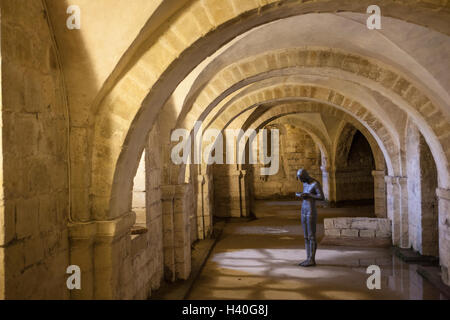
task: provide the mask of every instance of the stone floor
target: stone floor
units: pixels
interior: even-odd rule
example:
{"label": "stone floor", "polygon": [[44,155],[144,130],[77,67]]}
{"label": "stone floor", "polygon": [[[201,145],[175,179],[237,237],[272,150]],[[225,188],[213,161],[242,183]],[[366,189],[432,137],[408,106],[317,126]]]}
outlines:
{"label": "stone floor", "polygon": [[[442,295],[416,272],[417,265],[404,263],[394,255],[392,248],[375,248],[319,246],[316,258],[317,266],[312,268],[302,268],[297,265],[305,256],[304,244],[299,217],[298,202],[280,201],[261,201],[255,203],[254,210],[257,219],[252,221],[228,223],[199,276],[193,286],[188,298],[193,300],[198,299],[444,299]],[[319,242],[323,235],[323,218],[333,217],[372,216],[372,208],[368,207],[358,208],[319,208],[318,231]],[[367,277],[366,270],[368,265],[380,265],[382,277],[380,290],[369,290],[366,285]]]}

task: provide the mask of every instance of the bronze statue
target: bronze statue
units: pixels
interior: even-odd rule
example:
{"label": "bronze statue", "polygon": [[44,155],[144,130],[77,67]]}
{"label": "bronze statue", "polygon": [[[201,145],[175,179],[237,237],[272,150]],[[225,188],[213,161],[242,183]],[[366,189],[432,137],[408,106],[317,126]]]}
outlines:
{"label": "bronze statue", "polygon": [[303,227],[305,242],[305,246],[307,254],[307,259],[299,264],[300,266],[307,267],[316,265],[315,260],[315,255],[317,246],[316,237],[316,227],[317,217],[316,200],[324,200],[324,196],[322,188],[319,182],[311,177],[309,175],[305,169],[299,169],[297,172],[297,177],[303,184],[303,192],[295,194],[302,200],[301,215],[301,222]]}

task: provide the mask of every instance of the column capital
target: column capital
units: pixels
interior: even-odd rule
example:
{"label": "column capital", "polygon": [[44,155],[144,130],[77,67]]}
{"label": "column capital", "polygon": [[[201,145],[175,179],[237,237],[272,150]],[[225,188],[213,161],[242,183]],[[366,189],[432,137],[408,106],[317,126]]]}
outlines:
{"label": "column capital", "polygon": [[386,183],[395,184],[403,184],[407,183],[407,177],[399,176],[385,176],[385,181]]}
{"label": "column capital", "polygon": [[98,221],[80,222],[73,222],[68,224],[69,236],[72,239],[76,239],[85,240],[97,238],[114,238],[119,237],[125,233],[135,224],[136,219],[136,215],[132,210],[124,215],[121,216],[113,220]]}
{"label": "column capital", "polygon": [[383,170],[374,170],[370,173],[372,173],[372,176],[383,176],[384,178],[385,174],[385,171]]}
{"label": "column capital", "polygon": [[402,185],[405,185],[407,182],[407,177],[398,177],[398,183]]}
{"label": "column capital", "polygon": [[97,226],[95,221],[91,221],[87,222],[72,222],[68,224],[69,237],[70,239],[74,239],[85,240],[92,239],[95,237],[97,230]]}
{"label": "column capital", "polygon": [[397,180],[396,178],[398,177],[390,176],[385,176],[384,179],[387,184],[395,184]]}
{"label": "column capital", "polygon": [[439,199],[441,199],[450,200],[450,189],[437,188],[436,190],[436,194]]}

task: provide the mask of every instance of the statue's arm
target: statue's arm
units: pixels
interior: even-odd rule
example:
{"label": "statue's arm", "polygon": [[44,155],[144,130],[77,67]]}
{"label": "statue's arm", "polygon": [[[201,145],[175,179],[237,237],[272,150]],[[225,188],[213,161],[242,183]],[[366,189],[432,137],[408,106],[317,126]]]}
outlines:
{"label": "statue's arm", "polygon": [[317,200],[324,200],[324,194],[320,184],[317,182],[316,181],[314,188],[313,187],[314,193],[313,193],[304,194],[304,196],[308,196],[306,197],[311,198]]}

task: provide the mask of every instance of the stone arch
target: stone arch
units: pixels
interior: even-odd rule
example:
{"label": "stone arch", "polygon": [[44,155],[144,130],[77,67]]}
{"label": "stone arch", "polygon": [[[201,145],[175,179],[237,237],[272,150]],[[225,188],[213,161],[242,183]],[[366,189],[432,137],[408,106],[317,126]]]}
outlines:
{"label": "stone arch", "polygon": [[[271,70],[280,70],[295,67],[311,68],[312,67],[319,69],[324,68],[338,68],[350,74],[354,74],[381,84],[386,89],[390,90],[395,94],[401,94],[401,98],[405,98],[406,103],[414,107],[406,107],[406,108],[419,110],[419,107],[431,102],[400,74],[378,62],[351,54],[334,50],[323,49],[307,50],[299,48],[287,49],[266,53],[254,58],[246,59],[228,67],[214,77],[199,95],[197,99],[192,103],[193,108],[191,112],[197,118],[200,113],[205,111],[205,105],[209,105],[215,100],[219,100],[220,94],[227,92],[237,83],[245,81],[247,82],[254,77],[259,77]],[[183,126],[181,120],[184,119],[183,112],[179,118],[178,126]],[[434,110],[435,106],[427,106]],[[192,118],[191,116],[187,122],[189,123]],[[432,109],[427,111],[433,113]]]}
{"label": "stone arch", "polygon": [[[129,72],[137,56],[141,55],[144,50],[153,47],[163,48],[171,54],[157,60],[169,60],[157,67],[159,61],[152,65],[152,70],[156,69],[156,74],[151,78],[155,81],[164,70],[167,65],[181,55],[181,51],[185,50],[195,42],[214,30],[221,31],[226,23],[241,18],[253,18],[258,15],[257,19],[247,22],[247,29],[278,19],[313,12],[351,12],[365,12],[371,1],[362,1],[357,4],[349,4],[344,1],[337,1],[332,4],[323,0],[312,3],[287,3],[275,0],[265,1],[243,1],[229,0],[222,2],[222,5],[218,5],[217,1],[210,1],[204,4],[200,1],[194,1],[184,6],[182,11],[175,13],[169,23],[165,24],[155,31],[155,26],[148,26],[144,28],[132,47],[112,74],[107,84],[103,87],[96,100],[95,104],[98,106],[111,89],[125,73]],[[445,34],[450,34],[446,19],[450,15],[448,5],[432,4],[425,0],[417,1],[414,6],[410,6],[405,3],[392,3],[388,0],[384,0],[377,4],[383,8],[383,16],[389,17],[428,27]],[[225,37],[229,40],[238,34],[230,34]],[[407,12],[408,20],[401,17]],[[385,9],[383,4],[389,4]],[[156,55],[156,49],[151,54]],[[243,32],[241,28],[236,32]],[[229,10],[222,11],[225,7]]]}
{"label": "stone arch", "polygon": [[[226,125],[233,118],[235,113],[239,113],[243,110],[247,110],[246,106],[252,103],[254,103],[253,107],[263,100],[264,97],[271,98],[276,97],[279,92],[283,92],[284,88],[287,87],[286,91],[289,91],[297,93],[303,90],[298,90],[308,86],[304,85],[302,86],[296,83],[284,82],[283,81],[283,85],[274,86],[267,88],[263,88],[260,90],[247,95],[243,95],[239,97],[234,98],[227,103],[227,110],[223,111],[223,115],[220,117],[212,118],[215,124],[210,124],[211,122],[208,123],[208,127],[209,126],[220,128]],[[351,100],[347,100],[345,104],[351,104]],[[275,87],[278,92],[273,93]],[[304,95],[305,90],[301,93]],[[395,132],[391,134],[395,136]],[[207,116],[205,120],[209,119]]]}
{"label": "stone arch", "polygon": [[335,155],[333,163],[334,168],[337,168],[339,166],[345,165],[351,145],[354,136],[357,130],[354,126],[349,123],[343,123],[336,137],[336,139],[333,145],[333,150],[334,150],[333,154]]}
{"label": "stone arch", "polygon": [[[222,92],[220,87],[217,87],[217,84],[227,87],[223,84],[227,82],[226,81],[227,76],[223,76],[225,77],[221,79],[217,77],[217,81],[212,81],[211,84],[211,88],[205,90],[205,92],[209,92],[206,94],[210,97],[212,92],[214,97],[214,92]],[[262,65],[264,65],[264,61],[256,61],[255,63],[250,66],[244,67],[250,70],[255,70]],[[394,76],[393,84],[394,83],[398,80],[397,79],[401,82],[403,82],[399,80],[404,79],[400,76]],[[415,95],[417,90],[416,89],[409,86],[410,90],[415,94],[412,95]],[[194,118],[197,116],[190,116],[188,122]],[[287,61],[295,59],[295,58],[290,59],[288,56],[285,60],[286,61]],[[228,76],[228,80],[232,78],[233,78],[229,73]],[[445,121],[440,123],[440,125],[441,125],[446,122]],[[313,54],[313,59],[315,59],[316,53],[314,56]],[[233,81],[235,81],[236,75],[235,75]],[[273,61],[277,61],[276,57]],[[389,72],[393,74],[395,74],[390,71]],[[206,99],[212,99],[210,98],[206,97],[208,98]],[[205,100],[202,101],[205,102]],[[352,63],[354,62],[353,60]],[[362,66],[365,67],[367,66]],[[441,166],[444,167],[446,166]]]}
{"label": "stone arch", "polygon": [[[402,223],[408,215],[404,170],[405,161],[397,163],[396,149],[405,145],[404,124],[409,118],[416,126],[421,145],[428,147],[421,161],[437,164],[439,173],[439,186],[449,188],[450,184],[448,161],[450,142],[448,129],[450,78],[439,66],[447,56],[449,25],[450,9],[449,0],[379,1],[384,17],[405,17],[401,20],[385,18],[384,31],[368,31],[364,24],[365,10],[371,0],[352,1],[344,0],[203,0],[155,1],[133,7],[130,12],[138,12],[140,23],[119,23],[105,31],[105,40],[117,40],[99,50],[90,50],[97,45],[87,30],[78,32],[52,26],[52,22],[65,22],[64,1],[54,7],[43,0],[28,3],[20,8],[13,4],[2,6],[2,38],[6,39],[3,50],[5,97],[3,151],[6,160],[4,173],[5,209],[1,214],[0,261],[6,269],[0,271],[0,296],[51,297],[57,295],[67,298],[147,298],[150,290],[158,289],[163,273],[167,280],[184,279],[190,276],[192,235],[197,231],[188,228],[198,223],[205,237],[206,219],[201,224],[195,220],[193,195],[204,194],[212,167],[188,166],[189,184],[166,175],[165,165],[171,161],[167,158],[160,159],[160,150],[169,143],[158,135],[159,125],[203,117],[202,111],[185,102],[192,96],[196,100],[199,87],[191,86],[184,99],[177,100],[176,90],[192,80],[203,85],[199,71],[205,66],[230,66],[223,78],[208,78],[212,86],[205,86],[209,101],[200,107],[205,109],[232,96],[246,95],[266,79],[278,83],[274,76],[296,74],[304,80],[303,86],[327,88],[333,91],[320,108],[342,113],[346,121],[352,121],[366,131],[384,164],[383,153],[387,155],[388,166],[395,176],[388,177],[390,217],[394,224],[394,237],[401,246],[409,244],[407,229]],[[321,41],[309,41],[320,34],[312,32],[302,44],[282,42],[272,36],[268,47],[258,48],[256,30],[275,31],[275,25],[291,15],[305,23],[336,16],[348,30],[360,27],[345,45],[335,47],[336,41],[325,42],[338,32],[327,34],[323,28]],[[131,236],[136,217],[132,210],[132,180],[144,147],[155,155],[154,174],[145,173],[152,199],[145,204],[154,206],[147,219],[152,227],[146,236]],[[230,116],[231,124],[247,128],[282,103],[280,112],[289,112],[290,104],[312,105],[317,102],[309,92],[298,99],[294,96],[258,100],[262,103],[242,113],[235,109]],[[439,230],[443,280],[449,283],[450,249],[450,190],[439,188]],[[352,81],[381,107],[392,106],[401,119],[399,126],[391,126],[386,119],[377,128],[376,119],[382,119],[359,92],[343,91]],[[66,291],[60,267],[66,263],[80,265],[83,273],[83,290]],[[364,103],[373,116],[342,111],[341,97]],[[88,23],[97,30],[121,18],[121,5],[107,12],[106,24],[96,21]],[[232,56],[231,46],[250,39],[247,54]],[[331,117],[323,117],[323,132],[336,123]],[[224,110],[217,121],[219,129],[226,128],[222,120],[230,115]],[[442,39],[445,45],[417,50],[424,43],[435,44]],[[245,180],[245,170],[239,167],[235,176],[240,183]],[[408,36],[388,35],[396,26]],[[382,36],[386,39],[378,51],[370,53]],[[393,147],[388,149],[382,138],[391,139]],[[437,184],[427,184],[424,189],[433,190]],[[43,287],[29,279],[47,282]],[[96,4],[92,14],[104,7]],[[164,119],[162,110],[167,110],[169,117]],[[355,118],[363,118],[364,127]],[[288,32],[299,38],[298,32]],[[315,145],[311,150],[318,155]],[[205,187],[196,188],[196,182]],[[392,51],[397,57],[390,59]]]}
{"label": "stone arch", "polygon": [[[258,131],[258,136],[262,134],[260,130],[271,130],[283,126],[287,129],[285,134],[280,133],[279,138],[279,152],[276,156],[278,170],[268,175],[264,174],[258,170],[264,167],[273,167],[273,161],[269,164],[263,164],[259,162],[254,164],[246,164],[241,167],[251,174],[247,174],[247,184],[250,185],[249,200],[260,199],[271,199],[275,198],[288,199],[292,199],[295,192],[298,191],[298,182],[295,177],[295,173],[299,166],[306,166],[310,174],[316,178],[322,183],[323,173],[320,159],[328,157],[327,151],[324,144],[328,145],[327,141],[319,141],[324,138],[319,129],[311,125],[303,126],[307,122],[297,119],[289,118],[293,115],[282,115],[279,117],[273,118],[263,122],[258,122],[254,127],[248,129]],[[261,148],[260,143],[251,145],[247,139],[245,147],[252,148],[259,153]],[[328,188],[324,188],[324,193],[327,200],[328,198]],[[268,141],[270,141],[270,135],[268,131]],[[322,137],[318,138],[317,133]],[[269,156],[274,156],[271,152]]]}
{"label": "stone arch", "polygon": [[[280,82],[248,92],[243,92],[236,96],[220,107],[220,118],[218,110],[216,115],[212,117],[208,116],[214,112],[212,110],[205,119],[205,122],[215,121],[217,127],[223,126],[233,118],[234,114],[241,112],[250,106],[254,106],[265,99],[273,99],[281,97],[291,97],[296,96],[308,98],[320,98],[325,101],[329,100],[333,100],[333,92],[339,92],[338,101],[348,105],[355,101],[364,101],[364,106],[374,112],[377,119],[383,118],[384,112],[378,105],[376,101],[360,97],[359,100],[349,96],[345,93],[324,84],[314,84],[286,81],[279,80]],[[383,120],[383,124],[394,139],[393,141],[398,141],[397,134],[392,124],[386,123]],[[327,98],[326,91],[319,94],[308,91],[308,87],[315,88],[319,88],[327,90],[332,90]],[[345,102],[343,99],[341,96],[345,97]]]}
{"label": "stone arch", "polygon": [[[330,146],[329,139],[325,137],[321,131],[314,126],[302,120],[296,119],[296,124],[300,125],[299,127],[309,135],[319,149],[321,157],[322,182],[326,199],[330,200],[330,189],[331,189],[328,178],[328,168],[331,157],[331,151]],[[281,114],[271,117],[265,117],[263,116],[254,122],[248,129],[253,130],[259,131],[262,127],[263,128],[275,121],[281,118],[291,115],[296,113],[290,113],[288,114]],[[247,145],[249,143],[247,140]]]}
{"label": "stone arch", "polygon": [[[219,93],[228,92],[233,84],[244,81],[248,81],[253,76],[267,72],[266,66],[279,69],[283,69],[294,66],[314,67],[318,68],[341,67],[345,72],[354,73],[361,77],[380,83],[383,88],[392,92],[396,98],[395,102],[419,117],[423,130],[427,132],[427,141],[435,141],[433,155],[438,158],[445,158],[442,146],[437,140],[445,141],[449,128],[444,114],[440,111],[416,88],[402,76],[381,65],[375,64],[370,60],[350,54],[348,59],[341,53],[330,50],[311,51],[299,49],[289,49],[262,55],[252,60],[248,59],[238,64],[230,66],[214,78],[198,97],[193,106],[199,110],[205,110],[204,106],[209,105],[218,99]],[[202,111],[193,111],[190,117],[186,117],[186,123],[190,123],[195,118],[199,117]],[[435,132],[430,135],[430,129],[426,123],[430,123]],[[443,163],[439,168],[447,173],[447,167]],[[436,121],[436,116],[442,117],[441,121]],[[295,53],[300,54],[299,58]],[[183,126],[182,122],[178,124]]]}
{"label": "stone arch", "polygon": [[[317,109],[323,114],[333,115],[346,121],[361,131],[369,143],[372,150],[372,154],[374,155],[377,172],[385,172],[385,163],[389,163],[391,161],[388,154],[387,157],[386,162],[383,153],[378,144],[369,131],[356,120],[342,111],[338,110],[333,110],[333,108],[328,106],[323,106],[323,108]],[[248,128],[255,129],[279,117],[286,115],[312,111],[308,108],[306,108],[299,103],[293,102],[288,105],[278,105],[267,110],[266,110],[248,125]],[[336,199],[336,192],[334,171],[333,167],[330,165],[322,169],[323,173],[328,183],[328,189],[329,199],[333,204]],[[384,192],[379,192],[377,204],[376,213],[379,217],[385,215],[385,197]],[[243,126],[244,130],[247,130],[247,126]],[[305,104],[313,104],[315,103],[307,102]],[[384,175],[380,178],[384,179]]]}
{"label": "stone arch", "polygon": [[355,128],[348,128],[340,138],[336,147],[334,171],[336,184],[336,202],[341,205],[352,204],[358,203],[359,205],[373,204],[374,200],[374,181],[373,172],[376,171],[374,157],[370,145],[361,132]]}
{"label": "stone arch", "polygon": [[[395,150],[398,148],[392,141],[397,141],[395,132],[390,129],[385,129],[381,121],[375,120],[375,117],[357,102],[337,91],[323,86],[285,82],[282,84],[278,84],[268,87],[264,87],[254,92],[250,92],[235,99],[230,100],[227,105],[227,109],[222,112],[220,117],[213,118],[205,127],[211,127],[220,129],[227,126],[234,119],[235,115],[256,106],[265,99],[276,99],[298,97],[304,97],[311,100],[325,101],[331,103],[338,104],[351,111],[352,114],[356,114],[359,119],[363,118],[363,123],[369,123],[372,127],[379,131],[389,149]],[[180,177],[184,175],[177,170],[183,171],[183,168],[173,168],[178,173],[174,174]],[[193,123],[197,120],[203,118],[189,117],[189,123]],[[379,164],[385,161],[380,159]],[[395,170],[400,170],[398,166]],[[386,141],[390,139],[391,143]],[[186,128],[190,129],[191,125]],[[215,98],[208,98],[212,100]]]}
{"label": "stone arch", "polygon": [[[394,142],[395,140],[389,136],[388,130],[384,129],[383,124],[375,119],[364,107],[357,102],[347,98],[332,90],[325,88],[306,86],[286,86],[285,88],[281,87],[275,87],[249,97],[245,97],[242,101],[236,104],[235,111],[240,114],[245,110],[252,108],[260,107],[266,104],[282,103],[288,101],[302,100],[311,101],[315,101],[319,103],[323,103],[334,106],[326,109],[330,115],[344,111],[356,118],[362,123],[366,123],[367,127],[375,133],[375,136],[379,136],[379,143],[385,144],[385,153],[390,152],[392,157],[386,157],[395,159],[398,157],[393,155],[398,153],[398,148]],[[316,112],[320,113],[325,111],[324,108],[319,108],[317,103],[310,105],[309,112]],[[391,161],[395,161],[388,166],[391,172],[399,172],[399,162],[396,160]],[[230,119],[223,122],[229,123],[235,116],[231,111],[228,117]],[[269,100],[262,104],[259,99],[268,97],[274,100]],[[379,167],[384,167],[378,156],[377,158]],[[251,103],[250,108],[246,103]],[[338,107],[343,111],[339,111],[336,107]],[[353,118],[350,122],[354,123]],[[353,117],[347,116],[350,119]]]}
{"label": "stone arch", "polygon": [[[324,155],[328,162],[331,156],[331,152],[330,145],[327,138],[323,134],[322,132],[312,125],[308,124],[307,121],[297,120],[300,125],[301,123],[301,128],[311,136],[314,141],[319,147],[319,148]],[[251,125],[248,129],[257,130],[265,126],[270,123],[276,119],[286,116],[287,114],[279,114],[274,116],[261,117]],[[293,114],[295,113],[288,113]]]}
{"label": "stone arch", "polygon": [[[173,33],[173,28],[165,31],[172,34],[166,37],[162,36],[158,38],[158,42],[151,46],[146,55],[147,63],[143,58],[141,63],[134,63],[120,82],[108,96],[101,100],[102,104],[96,126],[95,134],[96,140],[93,152],[93,175],[91,192],[94,197],[93,209],[100,218],[107,215],[117,216],[127,210],[118,201],[119,196],[114,185],[120,185],[127,188],[130,172],[126,173],[121,170],[117,173],[115,165],[107,167],[100,164],[104,157],[126,171],[121,162],[137,161],[133,155],[139,153],[139,147],[130,146],[129,140],[142,141],[139,136],[145,135],[146,127],[153,122],[159,110],[158,108],[151,109],[147,107],[140,111],[139,115],[147,119],[145,127],[138,120],[133,121],[135,114],[149,89],[153,88],[146,99],[146,104],[158,105],[157,101],[165,101],[162,88],[169,82],[177,83],[175,74],[186,74],[190,67],[181,63],[176,47],[182,51],[202,36],[206,33],[199,30],[195,24],[199,21],[194,18],[191,23],[195,35],[188,39],[175,39]],[[137,91],[133,105],[121,106],[120,111],[117,107],[120,96],[120,89],[130,88],[130,84]],[[183,21],[183,28],[187,27],[186,22],[190,20],[185,17],[192,17],[193,12],[189,11],[182,18],[174,23],[174,29],[179,21]],[[413,92],[413,96],[417,95],[417,90],[403,90],[407,81],[402,78],[398,87],[401,91]],[[217,32],[210,35],[208,46],[217,41],[222,44],[226,39],[222,38],[213,41],[213,37],[219,34]],[[200,41],[196,47],[197,52],[205,51],[206,41]],[[145,78],[144,87],[133,84],[133,79],[140,79]],[[282,5],[275,7],[269,6],[267,10],[286,10],[287,6]],[[172,50],[163,57],[156,52],[165,52],[169,42]],[[205,9],[196,2],[191,5],[196,7],[196,12],[200,13]],[[212,17],[216,15],[224,15],[218,11],[214,13],[209,12],[205,17]],[[295,13],[295,7],[290,6],[289,11],[291,15]],[[110,201],[118,205],[117,209],[110,207]],[[207,30],[214,29],[214,25],[209,22]],[[192,60],[192,66],[201,60],[200,58]],[[126,154],[120,155],[120,149],[127,150]],[[300,10],[297,15],[308,6],[299,6]],[[159,76],[166,73],[166,69],[172,71],[163,77]],[[218,18],[218,24],[227,20]],[[241,32],[240,28],[235,26],[236,33]],[[440,117],[442,115],[438,112],[434,116]],[[147,67],[150,71],[145,75]],[[180,72],[174,72],[178,67]],[[133,129],[128,133],[128,127]],[[174,41],[178,46],[173,47]],[[233,9],[228,13],[234,12],[234,5]],[[113,135],[116,139],[111,141]],[[247,11],[244,9],[238,12]],[[264,9],[259,8],[259,12]]]}
{"label": "stone arch", "polygon": [[[129,60],[127,66],[111,77],[111,81],[105,90],[99,94],[97,113],[93,133],[93,145],[89,146],[91,154],[91,172],[90,199],[91,216],[96,220],[106,220],[121,217],[129,210],[130,202],[126,197],[131,196],[123,190],[131,190],[132,179],[137,168],[138,158],[143,149],[144,142],[149,130],[155,122],[161,108],[182,78],[210,53],[230,39],[243,32],[249,25],[234,23],[232,32],[226,36],[220,32],[227,29],[226,23],[206,37],[202,37],[220,23],[210,26],[206,32],[199,31],[196,18],[190,19],[192,12],[186,11],[182,13],[183,19],[178,26],[183,25],[184,30],[189,30],[187,20],[198,34],[188,39],[181,33],[177,33],[175,23],[166,29],[170,35],[157,37],[157,42],[146,44],[138,50],[134,51],[134,57]],[[392,71],[386,72],[376,66],[375,78],[384,77],[388,84],[383,90],[388,91],[394,89],[397,95],[394,104],[407,104],[408,97],[417,107],[413,113],[432,149],[433,155],[437,161],[441,175],[440,186],[447,187],[449,178],[447,158],[443,146],[449,143],[445,109],[436,106],[404,77],[392,77]],[[358,77],[365,73],[367,69],[358,65],[358,59],[339,60],[346,65],[349,73],[356,66]],[[318,68],[314,54],[306,60],[311,68]],[[270,7],[267,12],[287,7],[283,5],[276,7]],[[261,20],[254,24],[262,23],[269,15],[261,15]],[[291,6],[288,11],[291,15],[294,11]],[[435,124],[432,130],[428,124]],[[204,10],[202,5],[197,10]]]}

